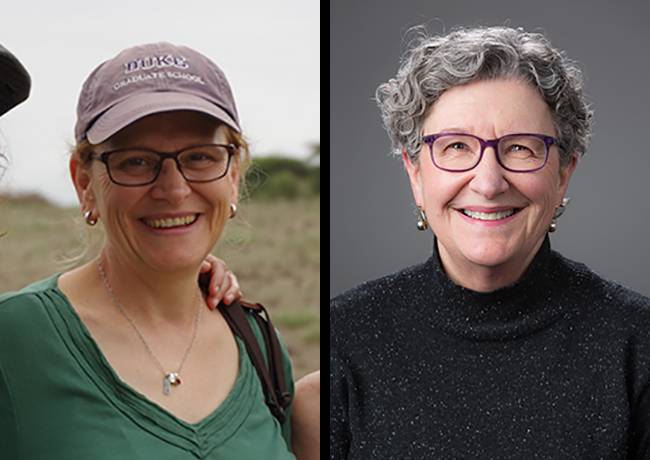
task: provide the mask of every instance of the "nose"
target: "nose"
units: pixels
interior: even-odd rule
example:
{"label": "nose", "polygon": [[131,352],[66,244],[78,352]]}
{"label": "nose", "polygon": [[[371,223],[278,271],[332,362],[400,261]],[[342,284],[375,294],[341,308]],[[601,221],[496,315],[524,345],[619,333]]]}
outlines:
{"label": "nose", "polygon": [[509,184],[504,175],[506,172],[499,163],[496,156],[496,152],[493,147],[486,147],[479,164],[469,172],[474,174],[470,182],[470,189],[475,192],[483,196],[487,199],[492,199],[505,192],[509,188]]}
{"label": "nose", "polygon": [[160,173],[155,181],[151,192],[153,197],[157,199],[163,199],[176,204],[182,202],[192,191],[191,187],[181,173],[176,162],[171,158],[165,158],[162,162]]}

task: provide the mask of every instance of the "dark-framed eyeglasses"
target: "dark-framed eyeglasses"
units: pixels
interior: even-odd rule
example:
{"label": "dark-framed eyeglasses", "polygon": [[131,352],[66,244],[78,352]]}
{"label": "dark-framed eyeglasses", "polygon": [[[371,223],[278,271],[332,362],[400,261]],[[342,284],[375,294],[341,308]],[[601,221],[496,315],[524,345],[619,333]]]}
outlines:
{"label": "dark-framed eyeglasses", "polygon": [[109,177],[113,183],[124,186],[141,186],[150,184],[156,181],[162,169],[164,159],[173,159],[179,171],[186,181],[199,183],[215,181],[223,177],[227,174],[231,160],[237,149],[234,144],[202,144],[187,147],[175,152],[159,152],[151,149],[135,147],[123,148],[104,152],[97,155],[97,159],[105,164]]}
{"label": "dark-framed eyeglasses", "polygon": [[551,136],[533,133],[521,133],[509,134],[496,139],[486,140],[474,135],[463,133],[443,133],[426,135],[422,137],[422,142],[428,145],[433,164],[441,170],[452,172],[464,172],[475,168],[481,160],[486,147],[492,147],[496,153],[497,160],[501,167],[512,172],[532,172],[543,168],[547,162],[551,145],[557,145],[558,140]]}

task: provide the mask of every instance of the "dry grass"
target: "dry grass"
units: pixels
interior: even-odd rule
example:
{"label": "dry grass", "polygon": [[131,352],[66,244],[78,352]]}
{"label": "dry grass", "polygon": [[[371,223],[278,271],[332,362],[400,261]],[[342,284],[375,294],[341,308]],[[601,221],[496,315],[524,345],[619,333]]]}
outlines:
{"label": "dry grass", "polygon": [[[291,352],[296,378],[320,367],[320,205],[318,200],[249,202],[244,203],[238,217],[228,225],[226,232],[214,254],[224,259],[238,277],[246,298],[264,304],[271,314],[275,325],[282,332]],[[56,207],[37,197],[0,197],[0,234],[5,233],[0,242],[0,292],[15,290],[58,271],[65,271],[64,259],[81,254],[88,238],[88,228],[82,223],[78,209]],[[94,256],[102,241],[94,235],[94,243],[84,256],[78,259],[79,263]],[[100,235],[99,226],[91,231]]]}

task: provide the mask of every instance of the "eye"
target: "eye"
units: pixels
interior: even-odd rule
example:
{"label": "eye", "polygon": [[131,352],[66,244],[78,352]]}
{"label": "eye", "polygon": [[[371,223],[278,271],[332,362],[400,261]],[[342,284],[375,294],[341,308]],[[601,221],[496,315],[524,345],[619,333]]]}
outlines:
{"label": "eye", "polygon": [[129,158],[123,161],[122,164],[123,166],[132,167],[145,166],[149,164],[149,163],[146,158],[142,157],[132,157],[134,158]]}
{"label": "eye", "polygon": [[445,158],[466,158],[473,157],[481,150],[477,140],[469,136],[458,134],[442,134],[432,146],[432,153],[440,159]]}
{"label": "eye", "polygon": [[469,149],[468,145],[463,142],[459,141],[456,141],[451,143],[445,148],[447,149],[460,150],[467,150]]}
{"label": "eye", "polygon": [[216,161],[215,155],[205,152],[190,152],[184,157],[184,161],[189,162],[209,162]]}
{"label": "eye", "polygon": [[145,153],[139,153],[129,152],[131,153],[117,154],[111,159],[111,167],[125,171],[134,172],[156,168],[157,164],[157,159]]}
{"label": "eye", "polygon": [[226,162],[228,157],[227,152],[223,147],[215,145],[213,146],[208,146],[193,148],[182,153],[179,159],[183,167],[195,170],[221,168],[222,163]]}
{"label": "eye", "polygon": [[519,144],[513,144],[508,146],[504,153],[509,156],[515,158],[522,158],[520,159],[536,156],[538,155],[534,150],[529,147],[525,145]]}

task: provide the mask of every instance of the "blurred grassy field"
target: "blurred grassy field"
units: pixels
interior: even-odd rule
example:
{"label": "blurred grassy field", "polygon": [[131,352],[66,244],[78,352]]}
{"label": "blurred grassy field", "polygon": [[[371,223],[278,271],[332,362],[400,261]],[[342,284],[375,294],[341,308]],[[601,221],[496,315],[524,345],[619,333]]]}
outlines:
{"label": "blurred grassy field", "polygon": [[[225,261],[238,277],[246,299],[260,302],[267,307],[277,328],[282,332],[292,357],[295,376],[299,377],[320,367],[320,204],[318,199],[305,199],[294,201],[247,201],[241,205],[238,216],[226,226],[226,231],[214,253]],[[85,241],[90,241],[90,250],[77,263],[87,260],[95,256],[102,240],[100,226],[91,229],[83,224],[77,208],[59,208],[35,196],[12,197],[0,196],[0,234],[5,233],[0,242],[0,292],[18,289],[34,281],[70,268],[69,259],[80,254]]]}

